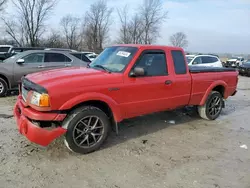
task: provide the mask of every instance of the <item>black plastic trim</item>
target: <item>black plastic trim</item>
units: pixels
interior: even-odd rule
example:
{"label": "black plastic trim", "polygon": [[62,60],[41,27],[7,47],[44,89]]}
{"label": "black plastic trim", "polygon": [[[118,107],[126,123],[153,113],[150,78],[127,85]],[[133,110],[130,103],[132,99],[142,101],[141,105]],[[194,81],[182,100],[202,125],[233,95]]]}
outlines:
{"label": "black plastic trim", "polygon": [[44,93],[48,94],[48,91],[43,87],[37,84],[36,84],[24,77],[22,79],[22,84],[24,88],[28,90],[32,90],[37,92],[40,93]]}
{"label": "black plastic trim", "polygon": [[189,66],[189,72],[192,73],[198,73],[213,72],[234,72],[237,70],[233,68],[215,67],[211,67],[195,66]]}

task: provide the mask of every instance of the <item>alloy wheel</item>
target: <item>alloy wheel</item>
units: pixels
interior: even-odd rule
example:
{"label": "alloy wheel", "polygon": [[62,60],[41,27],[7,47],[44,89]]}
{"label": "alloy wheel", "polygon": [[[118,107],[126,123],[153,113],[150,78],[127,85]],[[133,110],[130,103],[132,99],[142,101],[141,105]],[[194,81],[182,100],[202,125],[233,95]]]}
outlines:
{"label": "alloy wheel", "polygon": [[95,145],[100,141],[103,136],[104,132],[104,127],[103,123],[98,116],[88,116],[81,119],[81,120],[77,122],[76,126],[74,127],[73,134],[73,139],[75,143],[78,147],[85,148],[93,147]]}
{"label": "alloy wheel", "polygon": [[213,117],[218,115],[220,112],[222,108],[222,102],[220,97],[218,96],[216,96],[212,98],[209,104],[208,109],[209,115]]}
{"label": "alloy wheel", "polygon": [[2,93],[4,89],[4,85],[0,82],[0,93]]}

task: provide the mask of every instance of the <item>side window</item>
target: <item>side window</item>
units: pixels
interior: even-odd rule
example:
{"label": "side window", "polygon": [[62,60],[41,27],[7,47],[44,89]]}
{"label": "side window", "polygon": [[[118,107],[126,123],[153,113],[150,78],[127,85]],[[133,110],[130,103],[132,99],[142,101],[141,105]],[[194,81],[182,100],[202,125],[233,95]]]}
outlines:
{"label": "side window", "polygon": [[140,67],[144,68],[145,72],[145,76],[163,76],[168,74],[167,72],[167,68],[166,57],[164,52],[147,52],[143,54],[136,63],[135,67]]}
{"label": "side window", "polygon": [[202,56],[202,63],[204,64],[213,63],[212,61],[211,63],[211,58],[207,56]]}
{"label": "side window", "polygon": [[172,52],[171,50],[172,58],[174,63],[175,73],[178,74],[186,74],[187,70],[186,69],[186,65],[183,53],[182,52],[182,51],[177,50],[173,50]]}
{"label": "side window", "polygon": [[70,54],[76,57],[76,58],[81,59],[81,54],[79,53],[72,53]]}
{"label": "side window", "polygon": [[209,57],[211,63],[216,63],[214,62],[220,61],[215,57]]}
{"label": "side window", "polygon": [[197,57],[193,60],[193,64],[202,64],[202,60],[201,57]]}
{"label": "side window", "polygon": [[25,63],[43,63],[44,61],[44,54],[42,53],[32,53],[34,54],[30,54],[26,56],[23,58]]}
{"label": "side window", "polygon": [[91,62],[83,53],[82,56],[82,60],[86,62]]}
{"label": "side window", "polygon": [[71,59],[64,55],[60,53],[46,53],[45,56],[45,62],[71,62]]}

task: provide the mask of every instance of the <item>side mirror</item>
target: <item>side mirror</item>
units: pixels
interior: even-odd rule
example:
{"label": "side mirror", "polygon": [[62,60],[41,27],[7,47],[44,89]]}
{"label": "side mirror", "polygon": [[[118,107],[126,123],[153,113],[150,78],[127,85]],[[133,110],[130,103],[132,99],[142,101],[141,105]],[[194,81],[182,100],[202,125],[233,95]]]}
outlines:
{"label": "side mirror", "polygon": [[144,68],[140,67],[136,67],[131,71],[130,75],[131,77],[135,77],[144,76],[145,75],[145,71]]}
{"label": "side mirror", "polygon": [[16,63],[20,65],[24,63],[25,62],[24,59],[18,59]]}
{"label": "side mirror", "polygon": [[192,64],[195,65],[199,63],[194,61]]}

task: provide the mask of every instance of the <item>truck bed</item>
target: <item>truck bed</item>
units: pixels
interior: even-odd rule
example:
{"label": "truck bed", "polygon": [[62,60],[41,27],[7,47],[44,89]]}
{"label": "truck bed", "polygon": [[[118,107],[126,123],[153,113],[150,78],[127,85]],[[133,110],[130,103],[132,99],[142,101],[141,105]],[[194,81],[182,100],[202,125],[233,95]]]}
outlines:
{"label": "truck bed", "polygon": [[233,68],[231,68],[217,67],[213,67],[197,66],[189,66],[189,72],[192,73],[199,73],[214,72],[232,72],[237,70]]}

